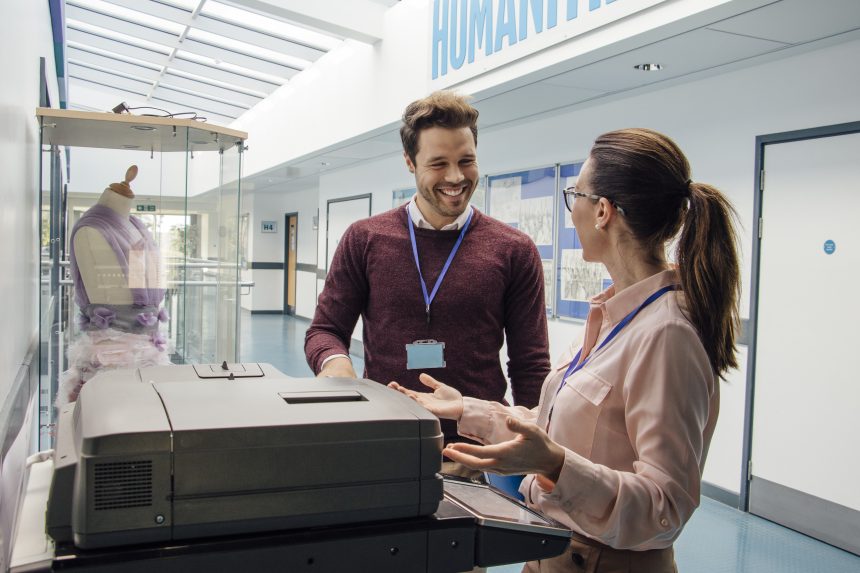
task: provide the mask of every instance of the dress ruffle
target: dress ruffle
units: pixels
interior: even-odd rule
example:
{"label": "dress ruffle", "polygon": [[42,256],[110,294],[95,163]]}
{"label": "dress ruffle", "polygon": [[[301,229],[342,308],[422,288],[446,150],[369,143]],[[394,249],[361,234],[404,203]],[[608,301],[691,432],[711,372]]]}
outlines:
{"label": "dress ruffle", "polygon": [[61,374],[55,405],[59,407],[76,400],[82,385],[98,373],[118,369],[139,368],[171,364],[170,355],[174,349],[173,344],[159,331],[141,334],[125,332],[111,328],[81,333],[70,346],[68,352],[70,368]]}

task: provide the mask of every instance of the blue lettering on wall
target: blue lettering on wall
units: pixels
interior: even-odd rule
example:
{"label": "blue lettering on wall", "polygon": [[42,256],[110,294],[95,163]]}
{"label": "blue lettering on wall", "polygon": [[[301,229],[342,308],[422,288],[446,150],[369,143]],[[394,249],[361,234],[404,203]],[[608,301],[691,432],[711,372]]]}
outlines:
{"label": "blue lettering on wall", "polygon": [[[559,0],[433,0],[432,46],[432,79],[447,75],[449,66],[455,70],[461,69],[465,63],[474,63],[479,50],[483,49],[485,56],[489,56],[528,38],[530,17],[536,35],[558,26]],[[578,4],[586,0],[565,0],[564,5],[566,22],[579,18]],[[589,13],[617,0],[588,0]]]}
{"label": "blue lettering on wall", "polygon": [[495,45],[495,51],[498,52],[503,48],[503,39],[507,36],[509,47],[517,43],[516,31],[516,19],[515,0],[500,0],[499,5],[499,9],[496,26]]}
{"label": "blue lettering on wall", "polygon": [[527,38],[528,30],[528,10],[530,6],[536,33],[541,33],[543,30],[543,0],[520,0],[519,27],[519,40],[523,40]]}
{"label": "blue lettering on wall", "polygon": [[[468,0],[460,0],[458,10],[458,4],[457,0],[453,0],[451,7],[451,23],[450,54],[451,64],[454,69],[460,69],[465,60],[467,52],[467,41],[468,21],[465,15],[467,10]],[[464,17],[458,18],[458,13],[462,13]],[[456,25],[459,21],[459,26]]]}
{"label": "blue lettering on wall", "polygon": [[558,10],[557,5],[557,0],[548,0],[547,7],[547,28],[549,29],[554,28],[557,24],[557,14]]}
{"label": "blue lettering on wall", "polygon": [[485,47],[485,55],[488,56],[493,53],[493,20],[492,0],[471,0],[469,22],[468,63],[474,62],[476,49],[480,49],[482,45]]}
{"label": "blue lettering on wall", "polygon": [[[447,75],[448,47],[449,9],[449,0],[434,0],[433,20],[432,31],[432,78],[435,79],[440,75]],[[441,20],[440,18],[440,3],[442,10]],[[441,72],[439,62],[441,55]]]}
{"label": "blue lettering on wall", "polygon": [[566,17],[567,21],[573,20],[573,19],[577,18],[578,14],[578,0],[567,0],[567,15]]}

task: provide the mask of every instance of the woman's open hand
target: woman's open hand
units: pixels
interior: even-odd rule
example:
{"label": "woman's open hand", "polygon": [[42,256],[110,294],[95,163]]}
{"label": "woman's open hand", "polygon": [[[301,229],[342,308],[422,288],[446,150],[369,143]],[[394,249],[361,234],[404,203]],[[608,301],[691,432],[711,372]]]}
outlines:
{"label": "woman's open hand", "polygon": [[459,391],[438,381],[423,372],[418,378],[422,383],[433,390],[433,392],[416,392],[406,388],[393,381],[388,384],[389,387],[398,391],[413,399],[439,418],[455,420],[459,420],[463,411],[463,397]]}
{"label": "woman's open hand", "polygon": [[511,440],[496,444],[483,446],[464,443],[451,443],[443,451],[443,455],[470,468],[505,475],[527,474],[531,473],[545,476],[554,482],[558,479],[565,457],[565,450],[550,438],[545,431],[535,424],[508,417],[506,421],[507,427],[518,435]]}

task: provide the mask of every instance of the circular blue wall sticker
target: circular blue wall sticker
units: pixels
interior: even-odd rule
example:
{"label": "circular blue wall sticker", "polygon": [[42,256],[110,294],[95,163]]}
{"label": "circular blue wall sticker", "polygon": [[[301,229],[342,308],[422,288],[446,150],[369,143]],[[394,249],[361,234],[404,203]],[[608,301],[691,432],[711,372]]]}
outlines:
{"label": "circular blue wall sticker", "polygon": [[824,242],[824,252],[829,255],[833,254],[836,248],[835,242],[832,240],[828,240]]}

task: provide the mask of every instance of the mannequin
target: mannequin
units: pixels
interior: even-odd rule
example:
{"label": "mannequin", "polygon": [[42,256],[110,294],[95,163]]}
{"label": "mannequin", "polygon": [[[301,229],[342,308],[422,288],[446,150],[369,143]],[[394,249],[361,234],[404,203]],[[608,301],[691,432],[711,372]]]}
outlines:
{"label": "mannequin", "polygon": [[57,406],[75,400],[82,385],[95,374],[106,369],[131,368],[170,364],[168,340],[159,330],[159,323],[168,321],[167,313],[161,306],[165,293],[160,266],[158,246],[142,222],[129,214],[134,196],[130,184],[139,172],[136,165],[128,167],[123,182],[109,184],[97,201],[74,226],[71,235],[71,274],[75,287],[75,301],[80,311],[79,318],[80,335],[69,345],[69,369],[63,375],[57,398]]}
{"label": "mannequin", "polygon": [[[132,304],[133,300],[129,287],[129,282],[120,270],[120,265],[113,251],[100,231],[93,227],[82,227],[77,231],[73,244],[74,254],[90,303],[115,304]],[[129,184],[137,176],[138,168],[133,164],[127,171],[124,180],[120,183],[112,183],[104,191],[96,203],[109,208],[124,218],[129,217],[133,200],[135,196]],[[129,221],[127,231],[139,241],[142,237],[135,227]]]}

